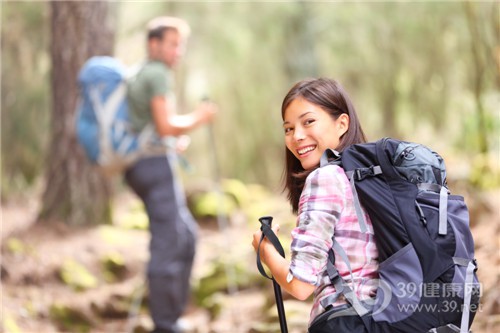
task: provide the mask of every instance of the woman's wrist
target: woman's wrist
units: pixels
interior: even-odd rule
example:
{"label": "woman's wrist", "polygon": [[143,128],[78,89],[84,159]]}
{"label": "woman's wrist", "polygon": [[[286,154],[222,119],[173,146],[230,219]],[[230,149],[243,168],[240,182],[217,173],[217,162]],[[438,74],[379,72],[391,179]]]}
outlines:
{"label": "woman's wrist", "polygon": [[266,240],[265,245],[262,250],[263,250],[262,253],[263,261],[269,266],[270,261],[272,260],[273,252],[277,252],[272,243]]}

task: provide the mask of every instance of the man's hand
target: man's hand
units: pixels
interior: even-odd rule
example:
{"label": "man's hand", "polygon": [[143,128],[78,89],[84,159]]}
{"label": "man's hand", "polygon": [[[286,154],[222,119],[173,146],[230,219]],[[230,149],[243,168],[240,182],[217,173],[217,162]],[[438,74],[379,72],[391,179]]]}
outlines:
{"label": "man's hand", "polygon": [[176,144],[176,152],[179,154],[185,152],[189,146],[191,142],[191,138],[187,135],[179,135],[181,136],[177,137]]}
{"label": "man's hand", "polygon": [[216,103],[209,101],[202,101],[196,109],[195,112],[197,115],[199,122],[203,124],[203,123],[207,123],[212,121],[218,111],[218,107]]}

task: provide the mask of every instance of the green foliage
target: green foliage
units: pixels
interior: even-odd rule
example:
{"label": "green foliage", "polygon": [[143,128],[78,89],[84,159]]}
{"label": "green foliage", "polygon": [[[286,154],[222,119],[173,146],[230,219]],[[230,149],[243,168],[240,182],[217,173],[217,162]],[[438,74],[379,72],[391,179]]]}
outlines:
{"label": "green foliage", "polygon": [[221,312],[224,307],[224,295],[220,292],[216,292],[212,294],[207,296],[200,305],[202,305],[209,313],[211,319],[217,318]]}
{"label": "green foliage", "polygon": [[106,282],[111,283],[122,280],[125,276],[127,272],[127,269],[124,257],[120,253],[112,252],[114,253],[109,253],[100,259],[103,272],[104,278]]}
{"label": "green foliage", "polygon": [[46,3],[36,2],[8,2],[2,4],[2,21],[1,37],[2,41],[1,56],[2,61],[1,102],[2,117],[1,126],[2,144],[1,149],[2,179],[2,195],[23,190],[32,185],[42,171],[45,160],[45,153],[49,130],[49,99],[50,95],[49,84],[49,56],[47,48],[49,39]]}
{"label": "green foliage", "polygon": [[[193,142],[186,156],[199,170],[188,181],[196,182],[198,177],[209,177],[213,145],[217,148],[221,174],[225,177],[263,184],[272,189],[278,189],[283,163],[284,149],[280,110],[282,98],[296,80],[309,76],[324,76],[336,78],[343,84],[353,99],[369,139],[390,135],[431,145],[444,137],[447,145],[465,147],[458,154],[470,155],[479,152],[486,136],[489,151],[498,151],[498,135],[497,94],[500,82],[495,50],[499,36],[498,21],[499,4],[495,2],[414,2],[391,3],[307,2],[168,2],[144,3],[138,2],[117,2],[117,55],[130,65],[141,61],[144,54],[144,23],[160,12],[183,17],[190,22],[192,30],[185,61],[179,66],[177,75],[178,103],[181,113],[194,108],[202,96],[208,96],[220,105],[220,111],[215,123],[215,141],[208,140],[208,134],[204,129],[192,132]],[[49,37],[47,4],[38,2],[8,2],[3,4],[2,23],[2,195],[34,183],[43,168],[50,124],[49,119],[49,81],[50,61],[47,49]]]}
{"label": "green foliage", "polygon": [[236,203],[233,197],[223,192],[211,191],[195,195],[191,200],[191,211],[195,217],[215,217],[219,215],[229,216],[235,211],[236,207]]}
{"label": "green foliage", "polygon": [[118,222],[118,224],[125,228],[131,229],[142,230],[148,230],[149,223],[149,219],[142,203],[138,201],[138,202],[127,211],[126,215],[122,216]]}
{"label": "green foliage", "polygon": [[96,287],[98,283],[97,278],[88,271],[83,265],[72,259],[66,259],[63,263],[60,269],[60,277],[64,283],[72,288],[76,291],[82,291]]}
{"label": "green foliage", "polygon": [[[394,136],[410,140],[423,140],[432,145],[436,137],[445,137],[449,146],[463,139],[460,124],[463,115],[477,111],[474,105],[456,108],[471,93],[475,69],[471,64],[472,48],[484,49],[495,45],[491,11],[499,8],[497,4],[473,4],[477,15],[475,23],[484,37],[480,40],[471,38],[467,26],[465,8],[462,3],[317,3],[307,2],[285,3],[249,3],[189,4],[178,3],[167,6],[170,13],[184,17],[192,23],[193,33],[183,70],[180,77],[184,91],[184,104],[194,103],[201,95],[208,94],[221,105],[221,113],[216,122],[216,142],[222,167],[222,173],[226,176],[277,187],[283,162],[283,139],[281,131],[280,105],[283,97],[293,82],[303,77],[321,75],[339,79],[353,98],[368,136],[371,140],[384,136]],[[195,165],[207,164],[207,147],[206,134],[200,131],[194,135],[194,144],[188,155]],[[495,89],[495,73],[485,67],[482,87],[484,96]],[[496,65],[491,55],[485,63],[491,68]],[[498,131],[489,128],[487,135],[492,139]],[[208,13],[205,20],[195,19],[201,13]],[[471,138],[477,137],[479,129],[474,127]],[[258,12],[260,15],[243,15],[249,12]]]}
{"label": "green foliage", "polygon": [[222,292],[227,292],[229,283],[227,272],[227,267],[230,266],[234,273],[235,281],[232,281],[237,289],[246,288],[252,284],[258,284],[263,280],[256,274],[254,270],[250,271],[250,267],[242,262],[225,262],[222,260],[217,260],[212,262],[206,270],[205,274],[196,282],[193,291],[196,304],[203,307],[216,311],[217,297],[212,299],[212,296]]}
{"label": "green foliage", "polygon": [[109,299],[105,301],[95,301],[91,302],[90,306],[92,313],[97,315],[100,318],[106,319],[107,318],[126,318],[130,309],[131,305],[131,300],[129,296],[115,294],[111,295]]}
{"label": "green foliage", "polygon": [[233,197],[236,204],[240,207],[245,206],[250,199],[250,195],[249,190],[246,184],[241,181],[237,179],[223,179],[221,186],[224,192],[229,195]]}
{"label": "green foliage", "polygon": [[14,333],[20,333],[22,332],[18,325],[13,317],[9,315],[5,315],[4,319],[3,320],[3,330],[4,328],[5,332]]}
{"label": "green foliage", "polygon": [[[499,151],[499,147],[498,134],[500,133],[500,115],[498,109],[498,100],[500,97],[500,92],[487,97],[483,103],[484,107],[484,113],[483,118],[485,130],[492,135],[488,135],[488,145],[490,148],[491,152]],[[480,120],[476,113],[471,112],[469,107],[468,112],[464,112],[464,115],[459,124],[460,124],[462,130],[461,135],[458,139],[456,146],[465,151],[474,152],[478,152],[480,145],[480,139],[477,131],[480,129]],[[465,104],[472,105],[473,103],[470,95],[468,99],[462,98]]]}
{"label": "green foliage", "polygon": [[27,249],[26,244],[17,238],[8,238],[6,242],[6,247],[8,251],[14,254],[22,254],[27,252]]}
{"label": "green foliage", "polygon": [[494,162],[485,155],[479,155],[473,159],[472,164],[472,169],[470,173],[470,183],[479,189],[486,190],[490,190],[500,188],[500,171],[497,159],[497,165],[495,166]]}
{"label": "green foliage", "polygon": [[[256,323],[252,325],[252,331],[250,332],[257,333],[280,333],[281,331],[280,327],[279,320],[276,320],[272,322],[256,322]],[[276,312],[275,308],[274,311]]]}
{"label": "green foliage", "polygon": [[85,314],[80,310],[76,309],[64,304],[54,303],[49,310],[49,315],[52,321],[54,321],[58,326],[66,331],[78,333],[84,333],[89,332],[92,326],[91,322]]}

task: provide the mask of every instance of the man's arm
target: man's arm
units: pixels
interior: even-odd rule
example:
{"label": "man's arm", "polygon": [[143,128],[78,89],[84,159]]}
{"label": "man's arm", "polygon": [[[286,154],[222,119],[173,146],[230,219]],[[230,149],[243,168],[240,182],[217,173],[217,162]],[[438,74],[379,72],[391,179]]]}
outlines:
{"label": "man's arm", "polygon": [[157,133],[161,136],[178,136],[184,134],[200,125],[211,121],[217,110],[215,104],[211,102],[202,102],[196,110],[188,114],[182,115],[178,115],[172,109],[165,96],[156,96],[151,99],[151,110]]}

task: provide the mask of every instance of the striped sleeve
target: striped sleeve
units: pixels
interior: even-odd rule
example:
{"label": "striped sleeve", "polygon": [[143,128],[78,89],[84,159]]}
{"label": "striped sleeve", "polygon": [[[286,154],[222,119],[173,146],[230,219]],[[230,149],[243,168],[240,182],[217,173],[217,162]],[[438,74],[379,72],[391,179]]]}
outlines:
{"label": "striped sleeve", "polygon": [[328,252],[332,245],[332,237],[337,222],[345,205],[345,185],[341,177],[341,169],[337,166],[332,165],[316,169],[308,176],[299,201],[299,211],[296,228],[292,232],[291,257],[290,273],[299,280],[318,286],[321,281],[321,272],[325,269],[328,256]]}

